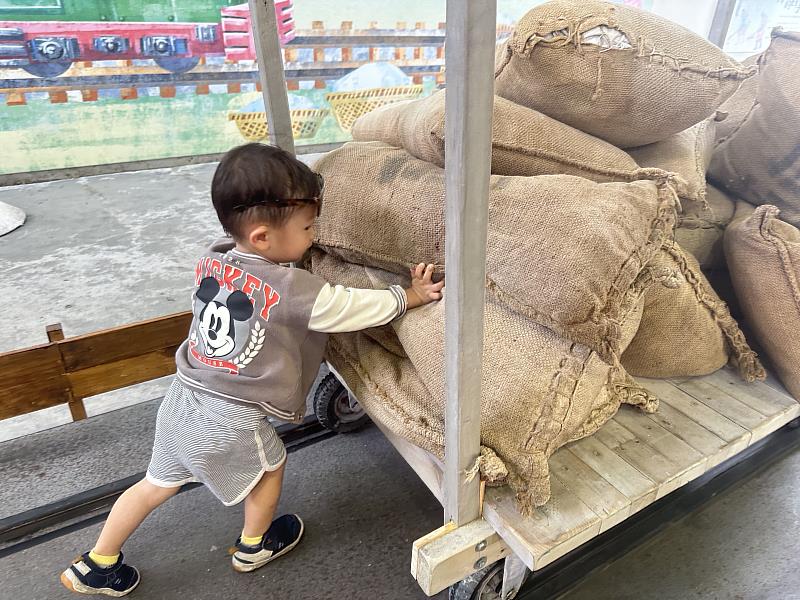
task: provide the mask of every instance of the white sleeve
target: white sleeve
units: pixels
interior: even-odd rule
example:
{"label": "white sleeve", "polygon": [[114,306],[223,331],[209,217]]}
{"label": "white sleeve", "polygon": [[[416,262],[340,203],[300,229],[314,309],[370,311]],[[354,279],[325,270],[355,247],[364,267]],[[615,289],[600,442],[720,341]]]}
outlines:
{"label": "white sleeve", "polygon": [[314,331],[326,333],[339,333],[356,331],[385,324],[405,313],[407,301],[405,291],[401,286],[393,285],[388,289],[381,290],[346,288],[340,285],[334,287],[326,283],[319,293],[313,307],[308,328]]}

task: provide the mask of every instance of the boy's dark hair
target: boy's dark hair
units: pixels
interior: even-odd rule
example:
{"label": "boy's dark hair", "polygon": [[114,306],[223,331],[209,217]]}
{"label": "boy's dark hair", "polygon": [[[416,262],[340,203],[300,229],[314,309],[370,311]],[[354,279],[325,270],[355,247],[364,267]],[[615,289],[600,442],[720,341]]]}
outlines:
{"label": "boy's dark hair", "polygon": [[262,222],[278,227],[282,226],[296,210],[304,206],[315,206],[318,214],[321,206],[322,178],[285,150],[269,145],[257,143],[249,143],[231,149],[224,155],[215,172],[211,188],[212,201],[220,222],[226,233],[236,238],[242,238],[244,224],[252,222]]}

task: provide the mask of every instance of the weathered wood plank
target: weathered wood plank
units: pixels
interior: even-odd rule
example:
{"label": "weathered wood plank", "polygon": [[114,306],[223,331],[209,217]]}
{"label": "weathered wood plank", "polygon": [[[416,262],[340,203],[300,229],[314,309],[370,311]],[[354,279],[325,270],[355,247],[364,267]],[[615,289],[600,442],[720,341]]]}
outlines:
{"label": "weathered wood plank", "polygon": [[754,443],[776,429],[775,423],[782,421],[782,413],[766,416],[757,411],[738,399],[708,382],[701,379],[695,379],[681,384],[681,389],[687,392],[700,401],[718,412],[724,414],[740,425],[750,430],[751,434],[749,444]]}
{"label": "weathered wood plank", "polygon": [[75,397],[84,398],[172,374],[176,369],[174,356],[178,347],[171,347],[144,355],[104,364],[67,374]]}
{"label": "weathered wood plank", "polygon": [[475,563],[482,559],[484,564],[489,565],[509,555],[509,547],[495,531],[493,527],[483,519],[476,519],[468,524],[457,528],[451,523],[447,523],[441,528],[414,542],[412,552],[412,573],[422,589],[429,596],[436,594],[478,570]]}
{"label": "weathered wood plank", "polygon": [[65,375],[60,354],[55,344],[48,344],[27,349],[0,354],[0,420],[68,402],[70,398],[69,393],[69,382]]}
{"label": "weathered wood plank", "polygon": [[150,353],[156,351],[180,345],[187,336],[193,315],[188,311],[72,338],[59,342],[59,348],[62,354],[67,372],[72,372]]}
{"label": "weathered wood plank", "polygon": [[610,448],[630,464],[656,482],[657,487],[656,500],[680,486],[687,468],[672,461],[648,444],[640,440],[626,428],[612,419],[597,431],[594,435],[604,444]]}
{"label": "weathered wood plank", "polygon": [[564,486],[570,490],[588,507],[601,518],[600,533],[623,521],[630,513],[631,501],[610,483],[567,448],[555,453],[550,460],[551,476],[559,480]]}
{"label": "weathered wood plank", "polygon": [[568,445],[558,452],[562,452],[566,449],[573,453],[629,499],[631,505],[630,514],[634,513],[648,505],[655,499],[657,488],[656,483],[650,478],[624,460],[597,439],[591,436]]}
{"label": "weathered wood plank", "polygon": [[[646,417],[681,439],[707,457],[707,470],[722,462],[730,456],[730,447],[737,444],[731,444],[700,425],[684,414],[670,405],[662,397],[658,412],[648,415]],[[741,442],[737,445],[739,450],[745,449],[749,435],[741,437]]]}
{"label": "weathered wood plank", "polygon": [[553,478],[551,482],[551,500],[545,505],[535,509],[530,517],[522,518],[519,513],[514,493],[507,487],[488,490],[484,507],[484,517],[508,544],[517,556],[532,570],[541,568],[599,534],[601,519],[557,479]]}
{"label": "weathered wood plank", "polygon": [[461,526],[480,516],[478,480],[466,481],[464,476],[479,455],[480,427],[481,372],[484,326],[484,294],[491,146],[493,87],[493,58],[496,41],[496,0],[473,2],[462,0],[447,0],[446,57],[450,89],[446,98],[445,125],[446,259],[448,274],[448,300],[445,308],[446,446],[444,485],[445,520],[452,520]]}
{"label": "weathered wood plank", "polygon": [[750,431],[732,420],[727,416],[718,412],[704,404],[687,392],[666,381],[658,380],[642,379],[640,383],[657,395],[661,400],[689,417],[713,433],[730,443],[743,437],[747,438],[745,444],[749,443]]}
{"label": "weathered wood plank", "polygon": [[750,383],[743,382],[736,374],[728,370],[724,369],[703,378],[704,380],[744,403],[765,416],[770,416],[780,413],[796,410],[798,403],[791,397],[774,389],[765,383],[760,382]]}
{"label": "weathered wood plank", "polygon": [[678,479],[678,486],[682,485],[705,472],[708,457],[641,413],[634,413],[634,409],[623,406],[613,420],[622,425],[636,436],[640,442],[645,442],[683,470]]}
{"label": "weathered wood plank", "polygon": [[384,424],[375,421],[378,427],[425,484],[441,504],[442,498],[443,464],[437,457],[391,432]]}

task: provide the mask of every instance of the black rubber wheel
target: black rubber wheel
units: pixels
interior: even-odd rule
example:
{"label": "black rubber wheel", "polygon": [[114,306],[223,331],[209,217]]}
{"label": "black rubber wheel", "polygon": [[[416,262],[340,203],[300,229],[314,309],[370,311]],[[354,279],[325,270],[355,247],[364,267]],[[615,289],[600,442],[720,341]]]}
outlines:
{"label": "black rubber wheel", "polygon": [[33,63],[22,67],[25,71],[34,76],[44,78],[52,78],[57,77],[67,71],[71,67],[72,63],[70,62],[45,62],[41,63]]}
{"label": "black rubber wheel", "polygon": [[329,373],[322,380],[315,391],[314,402],[314,409],[316,417],[325,428],[338,433],[348,433],[361,428],[369,421],[369,417],[355,399],[351,398],[346,389],[339,381],[333,373]]}
{"label": "black rubber wheel", "polygon": [[172,73],[181,73],[189,71],[198,65],[201,57],[162,57],[153,59],[157,65],[163,69]]}
{"label": "black rubber wheel", "polygon": [[463,580],[449,587],[449,600],[500,600],[501,596],[504,565],[504,561],[499,561],[474,573]]}

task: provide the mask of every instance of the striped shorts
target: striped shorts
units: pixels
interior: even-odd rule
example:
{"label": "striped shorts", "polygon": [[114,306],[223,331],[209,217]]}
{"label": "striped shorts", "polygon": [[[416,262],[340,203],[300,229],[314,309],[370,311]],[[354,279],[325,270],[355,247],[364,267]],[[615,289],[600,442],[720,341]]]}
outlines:
{"label": "striped shorts", "polygon": [[264,473],[281,467],[287,457],[284,445],[264,413],[259,407],[229,402],[189,390],[175,378],[159,409],[152,455],[146,476],[148,481],[162,487],[177,487],[190,482],[203,482],[226,507],[241,502],[260,480]]}

